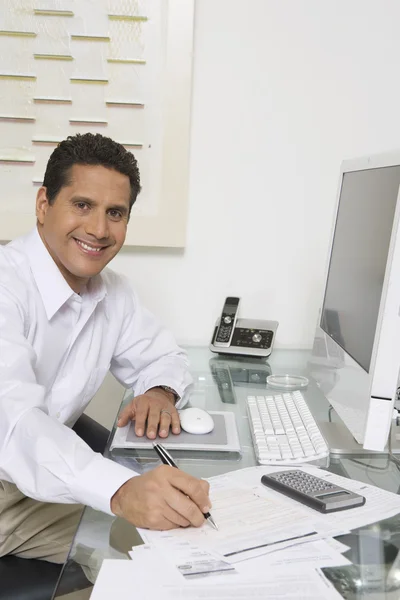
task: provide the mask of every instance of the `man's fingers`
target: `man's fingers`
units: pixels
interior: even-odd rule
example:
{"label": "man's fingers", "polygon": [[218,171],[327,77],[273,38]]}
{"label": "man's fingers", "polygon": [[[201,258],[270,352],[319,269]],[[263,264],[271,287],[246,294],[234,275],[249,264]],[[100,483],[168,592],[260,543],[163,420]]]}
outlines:
{"label": "man's fingers", "polygon": [[145,426],[148,414],[148,405],[145,403],[139,402],[136,404],[135,415],[135,432],[137,436],[142,436],[145,430]]}
{"label": "man's fingers", "polygon": [[175,408],[171,415],[171,428],[173,433],[178,435],[181,431],[179,414]]}
{"label": "man's fingers", "polygon": [[[165,531],[177,528],[179,525],[174,522],[170,520],[163,514],[154,514],[147,519],[147,523],[141,525],[141,527],[153,530]],[[171,516],[173,516],[174,511],[171,511]]]}
{"label": "man's fingers", "polygon": [[135,415],[135,410],[134,405],[135,404],[131,403],[124,408],[120,414],[118,419],[117,424],[118,427],[122,427],[126,425],[133,419]]}
{"label": "man's fingers", "polygon": [[204,521],[204,513],[211,509],[211,504],[209,496],[209,485],[206,481],[195,478],[190,475],[180,470],[176,469],[173,471],[168,471],[168,480],[172,487],[165,498],[170,507],[172,508],[190,522],[193,526],[201,526]]}
{"label": "man's fingers", "polygon": [[[167,504],[163,512],[165,518],[175,527],[186,527],[190,526],[190,521],[188,520],[168,505]],[[204,521],[204,516],[203,519]]]}
{"label": "man's fingers", "polygon": [[172,417],[171,412],[170,412],[166,409],[161,409],[160,414],[159,433],[160,437],[167,437],[169,433],[170,426],[172,421]]}
{"label": "man's fingers", "polygon": [[150,409],[147,418],[147,429],[146,434],[148,438],[153,439],[156,437],[160,420],[160,409],[156,407],[150,407]]}
{"label": "man's fingers", "polygon": [[170,483],[192,499],[197,505],[203,513],[209,511],[212,505],[209,496],[209,483],[204,480],[196,478],[176,468],[171,474],[172,479],[170,479]]}
{"label": "man's fingers", "polygon": [[189,498],[177,489],[171,488],[165,495],[165,500],[171,508],[185,519],[193,526],[198,527],[204,523],[204,515],[197,505]]}
{"label": "man's fingers", "polygon": [[153,403],[149,403],[148,399],[143,395],[137,397],[127,406],[121,411],[117,423],[118,427],[123,427],[133,420],[135,421],[135,432],[137,436],[143,436],[145,432],[149,439],[155,439],[158,432],[161,437],[166,438],[171,430],[175,434],[179,434],[181,430],[180,425],[179,414],[173,405],[168,402],[167,405],[159,402]]}

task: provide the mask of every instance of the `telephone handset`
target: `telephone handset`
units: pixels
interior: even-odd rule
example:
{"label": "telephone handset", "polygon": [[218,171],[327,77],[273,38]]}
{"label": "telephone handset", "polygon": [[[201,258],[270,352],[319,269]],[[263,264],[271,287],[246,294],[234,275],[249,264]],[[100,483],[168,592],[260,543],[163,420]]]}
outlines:
{"label": "telephone handset", "polygon": [[229,347],[233,334],[237,319],[238,308],[241,299],[237,297],[227,297],[223,307],[217,332],[215,338],[214,345],[218,347]]}
{"label": "telephone handset", "polygon": [[227,297],[224,303],[221,315],[217,320],[210,345],[210,351],[222,354],[228,354],[261,357],[266,357],[270,355],[278,325],[278,321],[269,321],[254,319],[244,319],[238,318],[238,310],[240,302],[240,298],[236,297]]}

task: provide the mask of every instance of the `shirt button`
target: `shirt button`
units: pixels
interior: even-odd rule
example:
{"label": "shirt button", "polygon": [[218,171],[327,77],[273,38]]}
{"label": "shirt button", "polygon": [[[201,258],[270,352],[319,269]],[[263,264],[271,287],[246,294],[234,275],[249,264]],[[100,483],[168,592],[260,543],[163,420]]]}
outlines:
{"label": "shirt button", "polygon": [[59,412],[57,412],[56,415],[57,418],[59,418],[61,413]]}

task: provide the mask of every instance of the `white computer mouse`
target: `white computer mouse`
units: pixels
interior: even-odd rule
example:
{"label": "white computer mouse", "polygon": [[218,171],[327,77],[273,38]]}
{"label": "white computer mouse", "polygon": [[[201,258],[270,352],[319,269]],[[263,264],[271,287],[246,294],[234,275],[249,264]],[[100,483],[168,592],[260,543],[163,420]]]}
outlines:
{"label": "white computer mouse", "polygon": [[199,408],[191,407],[180,411],[179,415],[181,423],[181,428],[188,433],[195,434],[205,434],[211,432],[214,428],[214,421],[208,412]]}

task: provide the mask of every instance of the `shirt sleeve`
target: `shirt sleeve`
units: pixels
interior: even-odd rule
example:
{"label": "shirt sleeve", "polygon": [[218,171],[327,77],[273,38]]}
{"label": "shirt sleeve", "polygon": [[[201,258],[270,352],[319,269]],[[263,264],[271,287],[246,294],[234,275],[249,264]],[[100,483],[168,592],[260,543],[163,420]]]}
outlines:
{"label": "shirt sleeve", "polygon": [[189,372],[187,355],[176,343],[170,331],[160,325],[156,318],[148,310],[141,306],[137,296],[124,277],[120,279],[125,295],[125,308],[122,329],[114,353],[110,369],[113,374],[124,386],[133,388],[136,396],[142,394],[151,388],[161,385],[169,386],[176,391],[180,398],[176,405],[178,409],[186,404],[192,385],[192,378]]}
{"label": "shirt sleeve", "polygon": [[26,495],[40,501],[60,503],[81,503],[110,514],[110,500],[119,487],[136,474],[127,468],[111,461],[92,451],[90,447],[70,429],[49,415],[45,401],[45,390],[36,380],[34,368],[37,357],[25,334],[26,319],[22,303],[0,285],[0,478],[14,483]]}

